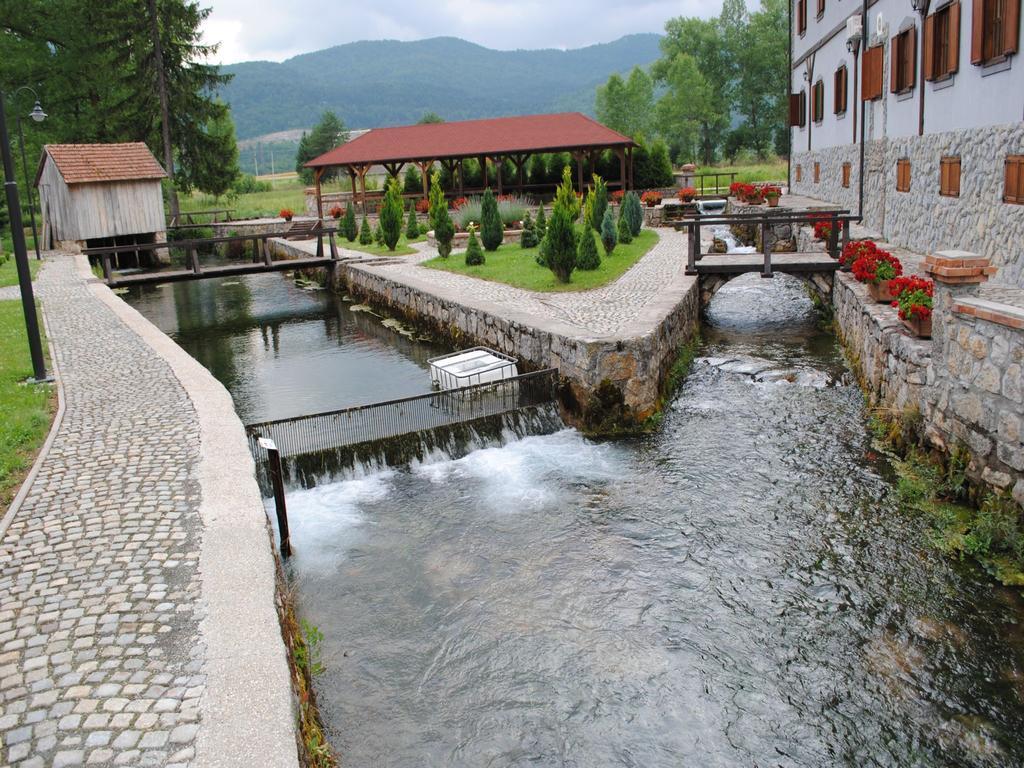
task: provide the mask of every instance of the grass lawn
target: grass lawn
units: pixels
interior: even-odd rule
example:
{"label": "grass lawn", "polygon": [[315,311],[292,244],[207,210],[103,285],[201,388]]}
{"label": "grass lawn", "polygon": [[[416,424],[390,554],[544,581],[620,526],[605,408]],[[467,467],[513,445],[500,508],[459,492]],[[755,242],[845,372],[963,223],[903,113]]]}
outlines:
{"label": "grass lawn", "polygon": [[592,271],[575,270],[568,284],[558,283],[551,270],[536,263],[537,248],[524,249],[518,244],[503,244],[496,252],[485,252],[485,264],[477,266],[466,266],[463,253],[453,254],[447,259],[437,257],[423,263],[426,267],[464,274],[486,280],[503,283],[529,290],[543,292],[588,290],[606,285],[619,277],[632,266],[658,242],[659,238],[653,229],[643,229],[637,238],[627,245],[618,245],[610,256],[604,256],[603,246],[598,243],[598,250],[602,257],[600,268]]}
{"label": "grass lawn", "polygon": [[17,490],[49,428],[55,399],[53,387],[47,385],[35,386],[23,385],[22,381],[32,374],[31,364],[20,300],[0,301],[0,412],[5,416],[0,422],[0,510],[9,505]]}
{"label": "grass lawn", "polygon": [[[276,217],[282,208],[289,208],[297,215],[305,215],[305,186],[297,176],[270,179],[273,188],[269,191],[242,194],[232,200],[227,197],[216,198],[199,192],[186,196],[182,195],[179,202],[182,212],[220,209],[231,209],[233,218],[238,219]],[[323,185],[323,192],[342,190],[342,186],[337,181]],[[344,189],[348,191],[349,187],[346,183]]]}
{"label": "grass lawn", "polygon": [[[336,242],[339,248],[357,251],[379,256],[402,256],[414,254],[417,251],[409,245],[409,241],[403,233],[398,242],[394,251],[389,251],[386,246],[373,244],[367,245],[363,245],[359,243],[358,238],[354,241],[350,242],[343,236],[336,236]],[[421,242],[426,241],[426,236],[420,236],[410,242]]]}
{"label": "grass lawn", "polygon": [[735,181],[746,183],[773,181],[784,181],[787,177],[787,165],[784,159],[778,158],[770,162],[748,165],[727,165],[703,167],[698,166],[696,174],[719,173],[737,173]]}
{"label": "grass lawn", "polygon": [[[3,247],[0,256],[0,287],[14,286],[18,284],[18,280],[12,242],[9,234],[5,234],[2,238]],[[31,274],[34,279],[41,264],[35,257],[30,233],[26,239],[29,256],[29,262]]]}

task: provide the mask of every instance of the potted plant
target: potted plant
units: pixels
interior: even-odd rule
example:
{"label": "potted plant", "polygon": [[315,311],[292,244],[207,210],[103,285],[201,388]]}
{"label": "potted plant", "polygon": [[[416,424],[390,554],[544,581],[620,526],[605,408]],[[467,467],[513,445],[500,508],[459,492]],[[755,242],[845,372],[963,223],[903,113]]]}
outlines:
{"label": "potted plant", "polygon": [[781,194],[781,190],[778,186],[768,185],[762,188],[762,195],[766,201],[769,207],[777,207]]}
{"label": "potted plant", "polygon": [[680,190],[678,194],[680,200],[684,203],[689,203],[693,201],[697,195],[697,190],[693,187],[685,187]]}
{"label": "potted plant", "polygon": [[932,333],[932,318],[934,285],[933,281],[915,276],[905,278],[898,278],[891,281],[891,288],[896,298],[891,304],[898,309],[898,316],[907,328],[916,336],[920,338],[930,338]]}
{"label": "potted plant", "polygon": [[336,205],[329,210],[329,214],[333,219],[337,220],[341,218],[344,212],[340,206]]}
{"label": "potted plant", "polygon": [[876,302],[891,303],[895,297],[890,291],[889,286],[891,280],[902,275],[902,264],[898,259],[888,252],[876,248],[875,251],[859,258],[853,262],[852,271],[857,280],[866,284],[869,293]]}
{"label": "potted plant", "polygon": [[652,208],[661,203],[662,199],[661,193],[655,190],[646,190],[641,196],[641,200],[647,207]]}
{"label": "potted plant", "polygon": [[624,196],[625,195],[625,191],[621,189],[614,191],[610,193],[610,202],[613,204],[621,204]]}
{"label": "potted plant", "polygon": [[851,271],[852,265],[857,259],[877,252],[878,248],[875,242],[871,240],[861,240],[857,241],[849,241],[843,248],[840,255],[839,260],[841,270],[847,272]]}
{"label": "potted plant", "polygon": [[812,219],[813,233],[816,240],[826,241],[831,237],[832,231],[831,220],[823,215]]}
{"label": "potted plant", "polygon": [[294,216],[294,212],[288,208],[282,208],[279,212],[279,217],[283,218],[286,222],[290,222]]}

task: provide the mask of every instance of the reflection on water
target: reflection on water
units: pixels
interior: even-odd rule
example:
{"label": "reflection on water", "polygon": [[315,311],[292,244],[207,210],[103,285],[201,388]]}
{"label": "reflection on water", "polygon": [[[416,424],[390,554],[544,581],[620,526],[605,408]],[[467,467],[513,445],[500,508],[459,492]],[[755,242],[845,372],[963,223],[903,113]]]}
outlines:
{"label": "reflection on water", "polygon": [[295,493],[291,498],[293,568],[305,617],[324,631],[326,672],[316,685],[333,740],[347,765],[792,766],[1021,765],[1024,761],[1024,649],[1018,596],[924,546],[920,523],[896,509],[885,467],[878,464],[864,429],[862,400],[831,337],[818,331],[802,288],[793,280],[752,278],[725,287],[711,306],[702,359],[677,395],[658,434],[632,441],[594,443],[569,430],[353,479]]}
{"label": "reflection on water", "polygon": [[301,415],[426,392],[431,388],[425,360],[440,350],[402,335],[370,312],[352,311],[351,306],[329,291],[303,290],[280,274],[261,274],[234,278],[219,278],[153,286],[134,286],[123,297],[213,373],[231,391],[238,414],[247,423]]}

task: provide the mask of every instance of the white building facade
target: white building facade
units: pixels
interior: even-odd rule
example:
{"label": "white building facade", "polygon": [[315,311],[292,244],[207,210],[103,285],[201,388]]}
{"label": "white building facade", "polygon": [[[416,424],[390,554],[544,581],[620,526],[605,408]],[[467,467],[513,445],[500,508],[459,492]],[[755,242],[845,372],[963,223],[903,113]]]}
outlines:
{"label": "white building facade", "polygon": [[877,0],[791,0],[791,191],[862,213],[864,225],[881,233],[885,240],[920,253],[960,247],[987,256],[1001,268],[997,280],[1024,286],[1024,59],[1020,54],[1022,0]]}

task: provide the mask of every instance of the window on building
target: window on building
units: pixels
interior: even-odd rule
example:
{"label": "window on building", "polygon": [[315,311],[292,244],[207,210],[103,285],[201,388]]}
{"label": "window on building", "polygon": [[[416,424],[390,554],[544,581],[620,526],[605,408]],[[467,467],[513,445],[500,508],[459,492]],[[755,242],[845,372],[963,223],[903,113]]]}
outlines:
{"label": "window on building", "polygon": [[916,28],[912,27],[901,32],[892,38],[890,51],[891,59],[891,92],[899,94],[909,91],[914,88],[916,53]]}
{"label": "window on building", "polygon": [[820,182],[820,163],[816,161],[813,167],[813,180],[816,185]]}
{"label": "window on building", "polygon": [[802,36],[806,33],[807,25],[807,0],[797,0],[796,7],[796,22],[798,35]]}
{"label": "window on building", "polygon": [[822,18],[825,12],[825,0],[817,0],[817,18],[820,19]]}
{"label": "window on building", "polygon": [[847,108],[848,76],[848,71],[845,63],[837,69],[834,76],[834,110],[835,114],[842,114],[846,112]]}
{"label": "window on building", "polygon": [[867,48],[862,57],[861,90],[861,98],[865,101],[879,99],[883,94],[883,45]]}
{"label": "window on building", "polygon": [[998,61],[1018,51],[1019,37],[1021,0],[973,0],[972,21],[971,58],[972,64],[983,65]]}
{"label": "window on building", "polygon": [[842,165],[842,186],[845,188],[849,188],[851,180],[851,162],[844,162]]}
{"label": "window on building", "polygon": [[940,195],[950,197],[959,197],[960,193],[961,161],[959,156],[947,156],[940,159]]}
{"label": "window on building", "polygon": [[823,80],[819,80],[813,85],[812,96],[812,107],[813,119],[815,123],[822,123],[824,116],[824,101],[825,101]]}
{"label": "window on building", "polygon": [[924,24],[923,60],[924,80],[941,80],[958,71],[959,52],[960,1],[957,0],[926,17]]}
{"label": "window on building", "polygon": [[1005,180],[1004,201],[1008,203],[1024,204],[1024,155],[1012,155],[1007,157],[1005,164]]}
{"label": "window on building", "polygon": [[798,93],[794,94],[790,94],[789,111],[789,122],[791,127],[798,127],[803,128],[806,124],[806,93],[802,90]]}
{"label": "window on building", "polygon": [[897,161],[897,171],[896,190],[902,192],[908,192],[910,189],[911,171],[910,159],[904,158]]}
{"label": "window on building", "polygon": [[802,165],[798,163],[795,167],[795,182],[802,182]]}

